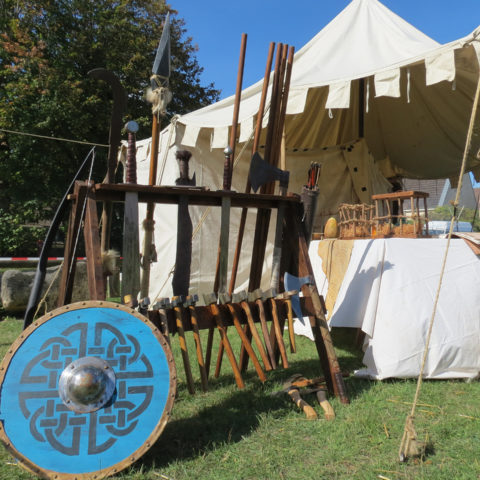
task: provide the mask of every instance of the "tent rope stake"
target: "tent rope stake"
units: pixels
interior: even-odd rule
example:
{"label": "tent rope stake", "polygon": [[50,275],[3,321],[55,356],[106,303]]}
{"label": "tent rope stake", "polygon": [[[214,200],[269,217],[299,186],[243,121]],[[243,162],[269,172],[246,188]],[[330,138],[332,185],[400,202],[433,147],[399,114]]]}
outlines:
{"label": "tent rope stake", "polygon": [[449,249],[453,230],[453,226],[457,216],[457,209],[459,202],[463,178],[465,171],[467,158],[470,152],[471,147],[474,124],[480,96],[480,75],[479,77],[475,93],[463,157],[459,177],[456,196],[453,204],[454,210],[450,225],[445,252],[442,264],[439,281],[433,307],[432,315],[430,321],[419,375],[415,394],[410,414],[406,418],[405,426],[399,452],[399,459],[402,463],[412,456],[418,456],[422,453],[422,449],[418,443],[416,434],[413,423],[416,407],[420,393],[429,347],[436,311],[444,274]]}

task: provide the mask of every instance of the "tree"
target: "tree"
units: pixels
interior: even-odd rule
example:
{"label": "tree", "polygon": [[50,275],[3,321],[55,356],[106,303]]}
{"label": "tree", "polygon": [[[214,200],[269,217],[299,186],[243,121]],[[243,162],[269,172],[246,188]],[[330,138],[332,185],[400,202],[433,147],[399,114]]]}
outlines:
{"label": "tree", "polygon": [[[219,95],[213,84],[202,86],[199,80],[202,70],[195,57],[196,48],[186,33],[184,21],[162,0],[57,0],[4,0],[0,15],[0,104],[0,128],[59,138],[68,138],[102,144],[107,144],[111,109],[111,95],[108,85],[86,76],[88,71],[101,66],[114,71],[119,77],[128,94],[128,108],[126,119],[135,119],[140,125],[139,138],[150,136],[151,108],[144,98],[164,18],[170,8],[171,16],[172,75],[169,83],[174,97],[169,107],[169,115],[186,113],[217,100]],[[14,217],[20,225],[50,217],[74,173],[91,147],[0,132],[0,224]],[[26,231],[22,231],[22,245],[10,237],[8,244],[0,239],[0,255],[27,254],[25,240]],[[94,175],[100,181],[106,172],[106,149],[98,148]],[[35,235],[31,236],[30,248],[36,249]],[[10,236],[19,235],[18,229],[12,230]],[[26,199],[30,205],[25,208]]]}
{"label": "tree", "polygon": [[[478,210],[467,208],[459,208],[457,212],[457,221],[467,222],[471,223],[473,227],[473,231],[480,231],[480,221],[478,213]],[[451,221],[453,214],[453,206],[439,206],[441,207],[436,207],[433,211],[429,212],[429,220],[432,221],[436,220]]]}

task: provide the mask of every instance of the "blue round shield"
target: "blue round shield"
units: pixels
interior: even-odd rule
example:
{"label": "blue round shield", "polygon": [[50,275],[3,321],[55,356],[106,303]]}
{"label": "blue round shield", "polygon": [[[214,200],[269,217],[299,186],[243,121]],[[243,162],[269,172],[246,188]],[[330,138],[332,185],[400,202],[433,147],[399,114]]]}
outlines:
{"label": "blue round shield", "polygon": [[119,471],[137,460],[158,438],[166,424],[174,402],[176,379],[174,361],[167,342],[155,326],[135,311],[122,305],[108,302],[90,301],[68,305],[51,312],[32,324],[14,343],[0,366],[0,437],[7,448],[27,469],[47,478],[101,478]]}

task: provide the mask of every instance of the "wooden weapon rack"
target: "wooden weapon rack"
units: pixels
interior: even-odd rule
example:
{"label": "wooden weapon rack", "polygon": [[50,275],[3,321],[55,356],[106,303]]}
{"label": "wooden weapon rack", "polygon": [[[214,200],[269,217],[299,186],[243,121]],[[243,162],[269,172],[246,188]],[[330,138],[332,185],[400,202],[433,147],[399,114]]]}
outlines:
{"label": "wooden weapon rack", "polygon": [[[202,187],[164,186],[150,186],[134,184],[95,184],[91,182],[77,182],[71,197],[71,210],[65,247],[64,260],[59,295],[59,307],[70,303],[75,270],[75,248],[83,219],[87,262],[87,270],[90,300],[106,300],[106,279],[103,272],[99,227],[97,213],[97,202],[124,202],[127,192],[137,192],[139,202],[152,203],[179,204],[180,199],[187,197],[189,205],[221,207],[224,196],[230,197],[231,208],[257,209],[259,213],[278,209],[282,202],[285,209],[280,280],[280,291],[282,291],[284,272],[300,277],[310,276],[310,280],[301,287],[303,295],[300,299],[303,316],[310,320],[316,347],[328,390],[343,403],[349,402],[342,375],[334,349],[325,316],[324,302],[316,287],[303,226],[300,220],[302,216],[302,207],[299,195],[291,194],[281,196],[265,194],[238,193],[230,191],[211,191]],[[285,369],[288,365],[285,346],[283,342],[284,326],[288,320],[290,339],[290,349],[294,351],[292,320],[291,298],[284,294],[261,299],[222,303],[218,302],[205,306],[197,306],[193,301],[167,302],[150,310],[146,314],[172,344],[172,336],[178,334],[189,392],[195,393],[186,344],[186,333],[190,332],[194,337],[203,390],[207,389],[213,336],[216,329],[221,336],[220,348],[225,350],[239,388],[244,388],[242,374],[251,359],[262,382],[266,380],[265,372],[275,368],[275,364]],[[270,337],[273,352],[261,352],[263,367],[251,347],[258,340],[256,328],[264,327],[266,322],[269,331],[259,330]],[[242,339],[242,351],[238,361],[234,356],[228,337],[233,329],[227,327],[234,327]],[[262,266],[265,252],[265,241],[253,246],[252,258]],[[251,268],[250,289],[259,288],[262,274],[261,268]],[[209,330],[207,349],[201,347],[199,330]]]}

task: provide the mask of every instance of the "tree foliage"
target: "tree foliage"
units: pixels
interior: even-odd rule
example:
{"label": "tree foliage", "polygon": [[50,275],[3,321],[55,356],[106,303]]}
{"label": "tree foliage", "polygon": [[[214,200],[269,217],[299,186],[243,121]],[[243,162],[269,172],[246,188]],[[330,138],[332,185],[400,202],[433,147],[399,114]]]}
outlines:
{"label": "tree foliage", "polygon": [[[480,223],[479,214],[478,210],[467,208],[460,208],[457,213],[457,221],[468,222],[473,225],[473,231],[480,231]],[[452,206],[443,206],[439,207],[436,207],[433,211],[429,212],[429,220],[433,221],[436,220],[451,221],[454,212]]]}
{"label": "tree foliage", "polygon": [[[117,74],[129,95],[126,119],[135,119],[140,125],[139,139],[150,136],[151,120],[151,106],[144,100],[152,65],[166,13],[170,9],[163,0],[0,0],[0,119],[0,128],[52,137],[66,138],[102,144],[108,143],[111,108],[111,94],[109,85],[88,76],[86,72],[102,66]],[[33,222],[50,216],[78,167],[91,147],[18,135],[0,131],[0,223],[14,217],[20,222]],[[212,84],[202,87],[200,80],[202,70],[195,57],[196,48],[191,38],[187,37],[184,22],[171,8],[171,25],[172,74],[170,80],[173,99],[169,106],[169,115],[186,113],[217,100],[219,93]],[[0,242],[0,255],[27,254],[25,242],[10,239],[9,245]],[[98,180],[105,176],[107,149],[98,148],[95,174]],[[25,208],[26,200],[31,202],[30,208]]]}

